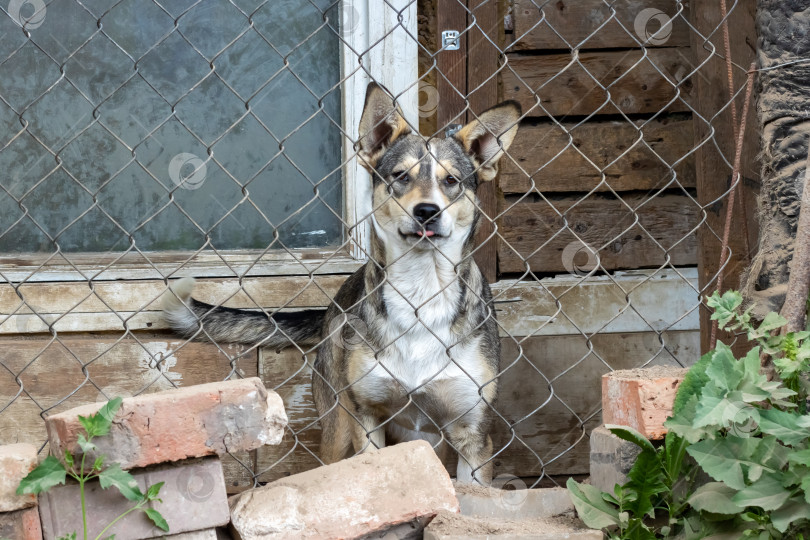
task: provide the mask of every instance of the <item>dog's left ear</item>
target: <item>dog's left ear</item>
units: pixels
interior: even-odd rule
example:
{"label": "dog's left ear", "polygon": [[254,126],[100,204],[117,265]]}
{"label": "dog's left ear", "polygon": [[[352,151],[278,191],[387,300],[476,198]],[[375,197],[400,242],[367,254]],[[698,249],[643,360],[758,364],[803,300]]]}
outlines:
{"label": "dog's left ear", "polygon": [[370,171],[376,166],[379,159],[396,140],[411,131],[408,124],[399,108],[384,88],[376,83],[371,83],[368,87],[364,107],[359,126],[359,156],[362,165]]}
{"label": "dog's left ear", "polygon": [[521,107],[517,102],[507,101],[484,112],[476,119],[466,125],[453,136],[460,142],[467,153],[471,155],[478,170],[478,176],[480,180],[487,181],[493,180],[497,174],[499,160],[515,139],[521,114]]}

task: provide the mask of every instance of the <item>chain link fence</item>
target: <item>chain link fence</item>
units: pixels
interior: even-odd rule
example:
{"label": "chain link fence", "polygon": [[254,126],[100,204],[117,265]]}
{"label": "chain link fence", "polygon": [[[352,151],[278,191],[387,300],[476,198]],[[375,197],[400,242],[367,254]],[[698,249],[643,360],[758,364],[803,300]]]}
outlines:
{"label": "chain link fence", "polygon": [[[234,490],[318,465],[318,422],[309,387],[315,348],[302,345],[280,351],[181,339],[170,333],[159,312],[159,299],[173,278],[197,276],[196,298],[212,304],[274,312],[329,306],[345,277],[363,264],[368,253],[372,211],[370,181],[358,162],[358,128],[366,84],[375,80],[390,89],[412,130],[428,140],[444,137],[448,125],[479,118],[470,98],[486,85],[522,106],[519,136],[502,160],[493,201],[479,203],[492,232],[483,239],[494,251],[483,261],[498,278],[492,285],[502,347],[498,399],[491,404],[494,466],[500,481],[537,485],[557,475],[587,474],[588,431],[600,423],[600,375],[613,369],[693,363],[699,355],[700,297],[713,290],[719,273],[739,274],[733,263],[720,263],[724,201],[756,173],[733,175],[737,112],[743,105],[749,57],[737,58],[723,41],[724,23],[749,15],[749,6],[735,1],[718,20],[700,16],[702,8],[675,1],[510,1],[346,0],[13,0],[0,7],[0,418],[1,442],[46,443],[42,417],[83,403],[236,377],[259,376],[284,397],[291,423],[283,446],[230,457],[227,471]],[[497,57],[497,68],[469,88],[466,75],[475,31],[477,51]],[[442,58],[460,44],[471,47],[451,70],[443,70]],[[729,180],[718,189],[700,192],[712,174]],[[457,29],[442,26],[448,12],[461,13]],[[698,99],[721,82],[722,100]],[[754,39],[733,25],[734,40]],[[457,30],[459,38],[441,38],[444,30]],[[483,12],[497,14],[482,28]]]}

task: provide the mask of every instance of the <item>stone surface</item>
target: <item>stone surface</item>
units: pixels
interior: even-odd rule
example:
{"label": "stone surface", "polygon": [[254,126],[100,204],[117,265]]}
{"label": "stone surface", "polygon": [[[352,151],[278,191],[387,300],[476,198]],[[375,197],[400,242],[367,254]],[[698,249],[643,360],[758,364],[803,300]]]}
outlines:
{"label": "stone surface", "polygon": [[11,540],[42,540],[42,534],[38,509],[34,507],[10,512],[0,513],[0,538]]}
{"label": "stone surface", "polygon": [[517,478],[505,479],[497,476],[490,487],[467,484],[456,484],[456,495],[459,501],[461,514],[475,517],[519,520],[548,518],[567,513],[573,513],[575,509],[568,492],[565,488],[552,488],[526,489],[526,484]]}
{"label": "stone surface", "polygon": [[613,494],[615,484],[623,485],[627,480],[627,473],[634,463],[636,458],[640,452],[640,448],[634,444],[619,438],[603,426],[599,426],[592,431],[590,437],[590,483],[601,490]]}
{"label": "stone surface", "polygon": [[32,470],[37,466],[37,450],[33,445],[22,443],[0,446],[0,512],[8,512],[30,507],[36,505],[36,498],[33,494],[23,495],[17,495],[16,491],[21,480]]}
{"label": "stone surface", "polygon": [[234,538],[245,540],[263,539],[332,538],[401,538],[418,537],[421,531],[420,519],[432,517],[440,511],[458,512],[458,504],[450,477],[430,445],[423,441],[414,441],[381,449],[279,480],[262,487],[230,497],[231,525]]}
{"label": "stone surface", "polygon": [[[150,507],[159,511],[170,525],[169,535],[215,528],[229,523],[229,513],[221,462],[217,457],[187,461],[169,466],[164,465],[132,472],[142,491],[154,483],[165,482],[159,493],[162,503],[150,503]],[[55,487],[39,497],[43,534],[45,540],[51,540],[82,529],[80,495],[77,483]],[[114,487],[103,491],[96,481],[85,487],[88,512],[90,538],[95,538],[106,525],[134,504],[126,499]],[[141,512],[133,512],[105,532],[105,537],[115,533],[117,540],[123,540],[159,537],[164,534]]]}
{"label": "stone surface", "polygon": [[554,517],[514,520],[468,516],[442,512],[425,528],[423,540],[488,540],[496,538],[502,540],[603,540],[603,535],[601,531],[589,529],[571,514]]}
{"label": "stone surface", "polygon": [[[109,434],[94,440],[99,449],[92,454],[104,454],[107,462],[118,462],[123,469],[146,466],[189,458],[251,450],[266,444],[277,444],[281,441],[287,421],[282,400],[275,392],[266,390],[258,377],[199,385],[124,399]],[[77,417],[94,414],[104,403],[98,403],[80,407],[48,417],[46,423],[52,455],[63,456],[66,448],[79,455],[80,449],[76,443],[78,435],[83,431]]]}
{"label": "stone surface", "polygon": [[603,420],[605,424],[617,424],[631,427],[653,440],[663,439],[667,432],[662,423],[670,416],[677,389],[688,369],[663,366],[649,368],[615,371],[604,375],[602,379],[602,396]]}

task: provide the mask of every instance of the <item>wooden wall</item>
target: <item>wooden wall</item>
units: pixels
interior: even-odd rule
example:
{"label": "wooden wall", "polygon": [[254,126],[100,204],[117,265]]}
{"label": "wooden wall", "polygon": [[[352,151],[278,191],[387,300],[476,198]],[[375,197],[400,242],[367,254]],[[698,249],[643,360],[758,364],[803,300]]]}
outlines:
{"label": "wooden wall", "polygon": [[676,13],[675,1],[653,0],[641,3],[628,0],[614,2],[615,16],[601,0],[562,0],[543,4],[542,13],[531,0],[515,0],[504,5],[513,20],[513,29],[503,34],[502,47],[505,51],[500,78],[503,98],[519,101],[525,116],[515,144],[504,161],[499,182],[499,271],[502,275],[532,271],[541,275],[564,272],[563,250],[578,237],[598,251],[604,271],[659,267],[667,262],[679,266],[697,265],[697,244],[693,233],[703,214],[695,199],[694,131],[691,110],[695,98],[694,65],[688,30],[682,19],[675,19],[667,42],[641,49],[634,28],[641,8],[656,9],[672,17]]}

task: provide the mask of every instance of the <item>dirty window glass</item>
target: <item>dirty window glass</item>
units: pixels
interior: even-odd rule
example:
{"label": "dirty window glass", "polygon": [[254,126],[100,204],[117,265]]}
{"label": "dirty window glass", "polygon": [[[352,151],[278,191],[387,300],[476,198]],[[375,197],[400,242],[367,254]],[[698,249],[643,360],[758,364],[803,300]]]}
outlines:
{"label": "dirty window glass", "polygon": [[[331,1],[187,0],[94,0],[47,2],[27,0],[0,7],[0,252],[77,252],[126,251],[133,244],[140,250],[180,250],[326,246],[340,241],[342,200],[339,77],[337,22],[337,4]],[[31,33],[28,40],[20,24]]]}

